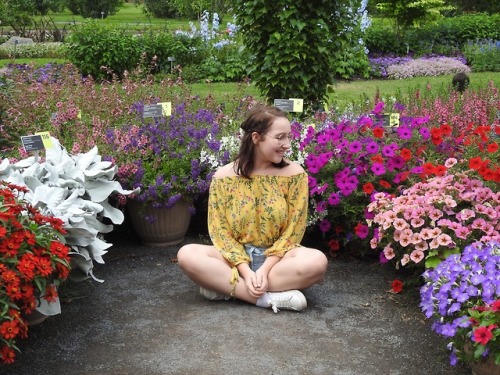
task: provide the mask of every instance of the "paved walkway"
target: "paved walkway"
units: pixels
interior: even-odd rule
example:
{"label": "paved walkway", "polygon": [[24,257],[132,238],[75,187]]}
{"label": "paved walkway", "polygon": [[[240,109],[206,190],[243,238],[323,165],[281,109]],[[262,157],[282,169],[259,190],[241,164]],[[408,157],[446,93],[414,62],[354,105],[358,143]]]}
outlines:
{"label": "paved walkway", "polygon": [[[157,248],[142,246],[129,231],[118,230],[113,246],[105,257],[106,264],[96,267],[96,274],[106,280],[103,284],[83,282],[66,288],[63,292],[68,299],[62,307],[63,312],[30,329],[30,339],[18,341],[21,352],[12,366],[0,365],[0,374],[19,375],[87,375],[236,374],[241,375],[282,374],[359,375],[363,374],[406,375],[471,374],[467,366],[453,367],[449,365],[445,341],[433,333],[419,310],[415,290],[399,295],[388,293],[390,282],[397,274],[391,268],[378,265],[375,261],[337,258],[330,261],[328,273],[324,281],[305,291],[309,306],[301,313],[283,311],[278,314],[240,302],[209,302],[200,296],[195,286],[181,272],[177,264],[172,262],[179,247]],[[185,241],[201,241],[194,235],[190,235]]]}

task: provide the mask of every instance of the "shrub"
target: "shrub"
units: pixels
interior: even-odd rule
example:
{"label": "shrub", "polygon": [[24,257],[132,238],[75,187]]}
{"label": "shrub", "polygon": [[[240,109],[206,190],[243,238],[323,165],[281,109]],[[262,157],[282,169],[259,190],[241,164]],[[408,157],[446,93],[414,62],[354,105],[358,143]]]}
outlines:
{"label": "shrub", "polygon": [[372,55],[380,55],[391,54],[402,55],[410,53],[414,55],[420,55],[432,53],[439,53],[449,55],[456,54],[466,44],[470,41],[483,40],[487,39],[496,40],[500,40],[500,14],[491,15],[485,14],[469,14],[464,16],[444,18],[434,24],[430,24],[417,29],[410,29],[399,35],[394,29],[378,26],[373,26],[368,29],[365,42],[368,49]]}
{"label": "shrub", "polygon": [[67,57],[79,70],[85,76],[89,75],[98,80],[107,79],[111,78],[112,74],[122,76],[125,71],[130,70],[137,66],[139,59],[139,51],[137,40],[126,34],[125,30],[121,28],[106,25],[95,20],[91,20],[74,27],[65,44]]}
{"label": "shrub", "polygon": [[470,73],[470,68],[457,59],[445,57],[431,57],[429,58],[424,58],[407,61],[396,65],[390,65],[387,69],[387,75],[391,78],[402,79],[420,76],[435,76],[447,74],[466,73]]}
{"label": "shrub", "polygon": [[472,70],[476,72],[493,71],[500,71],[500,40],[494,41],[493,40],[467,44],[464,49],[464,54],[472,68]]}

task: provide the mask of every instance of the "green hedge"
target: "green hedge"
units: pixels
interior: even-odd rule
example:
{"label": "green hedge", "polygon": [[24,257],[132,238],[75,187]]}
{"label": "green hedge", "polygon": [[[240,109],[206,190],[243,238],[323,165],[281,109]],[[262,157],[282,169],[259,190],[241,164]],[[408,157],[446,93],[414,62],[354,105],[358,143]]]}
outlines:
{"label": "green hedge", "polygon": [[428,25],[418,29],[412,29],[408,30],[402,35],[397,34],[394,29],[388,27],[373,26],[368,29],[365,41],[368,48],[371,54],[388,54],[403,55],[408,52],[417,55],[429,54],[429,53],[452,54],[456,53],[462,50],[467,43],[485,40],[500,40],[500,14],[489,15],[481,13],[449,18],[444,18],[435,24]]}

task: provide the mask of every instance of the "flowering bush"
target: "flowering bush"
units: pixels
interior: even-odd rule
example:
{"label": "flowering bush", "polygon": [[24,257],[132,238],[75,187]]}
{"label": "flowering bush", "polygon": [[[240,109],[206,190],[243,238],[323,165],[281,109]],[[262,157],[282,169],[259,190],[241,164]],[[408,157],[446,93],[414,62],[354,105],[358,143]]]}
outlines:
{"label": "flowering bush", "polygon": [[500,256],[500,243],[493,241],[485,244],[479,244],[469,245],[464,248],[462,254],[451,255],[434,269],[426,270],[423,275],[425,282],[420,291],[421,299],[420,305],[427,318],[433,318],[433,330],[439,334],[452,339],[448,346],[451,351],[450,361],[453,366],[460,360],[478,360],[488,357],[494,358],[496,364],[500,364]]}
{"label": "flowering bush", "polygon": [[470,73],[470,68],[460,61],[454,58],[446,57],[428,57],[430,58],[425,58],[407,61],[401,64],[392,65],[387,68],[387,74],[389,78],[402,79],[420,76],[435,76],[447,74],[466,73]]}
{"label": "flowering bush", "polygon": [[[152,202],[155,208],[164,207],[170,209],[180,198],[192,203],[198,195],[208,190],[212,175],[215,171],[214,166],[200,160],[202,152],[208,150],[217,153],[220,149],[220,142],[218,138],[222,132],[213,113],[207,110],[199,110],[191,114],[184,103],[174,109],[171,117],[156,118],[152,120],[143,118],[144,105],[137,102],[133,109],[137,115],[139,123],[108,130],[106,139],[110,146],[110,152],[109,159],[119,166],[117,177],[118,181],[127,189],[142,189],[134,198],[142,202]],[[229,162],[229,154],[225,152],[217,162],[223,164]]]}
{"label": "flowering bush", "polygon": [[31,314],[40,303],[42,299],[49,303],[57,300],[57,286],[68,277],[70,269],[69,249],[64,243],[64,236],[63,221],[57,218],[43,215],[23,199],[23,194],[27,192],[27,188],[4,182],[0,182],[0,357],[4,363],[12,363],[15,358],[15,350],[20,350],[14,345],[17,337],[26,338],[28,332],[28,328],[25,316]]}
{"label": "flowering bush", "polygon": [[[422,264],[426,258],[425,267],[433,267],[453,252],[458,252],[466,244],[474,242],[488,242],[492,240],[500,241],[500,194],[484,186],[481,181],[469,178],[464,172],[435,177],[426,182],[418,182],[394,198],[382,192],[375,194],[373,202],[368,205],[368,212],[375,216],[369,221],[376,226],[374,236],[371,241],[372,249],[383,249],[379,256],[382,262],[393,260],[399,266]],[[449,159],[446,164],[451,168],[457,160]]]}
{"label": "flowering bush", "polygon": [[466,73],[470,73],[470,69],[466,64],[465,58],[459,57],[452,57],[436,56],[432,55],[415,59],[409,56],[403,57],[394,57],[390,56],[380,57],[373,57],[369,59],[373,75],[377,77],[401,79],[422,76],[435,76],[447,74],[453,74],[461,72]]}
{"label": "flowering bush", "polygon": [[[324,233],[332,251],[338,250],[354,239],[360,249],[367,248],[371,230],[365,221],[373,219],[373,214],[366,209],[377,192],[397,196],[403,188],[412,186],[416,182],[443,175],[453,164],[444,162],[448,159],[455,159],[454,172],[470,170],[469,175],[480,180],[494,190],[500,181],[498,154],[498,145],[495,141],[492,127],[469,125],[465,130],[446,123],[438,125],[431,124],[428,117],[400,116],[398,126],[391,126],[389,121],[384,115],[384,103],[379,101],[370,115],[336,120],[326,114],[317,117],[315,126],[293,122],[292,129],[295,138],[299,140],[298,150],[294,150],[293,159],[302,161],[309,174],[311,205],[310,225],[319,224],[320,231]],[[395,110],[404,111],[402,105],[395,105]]]}

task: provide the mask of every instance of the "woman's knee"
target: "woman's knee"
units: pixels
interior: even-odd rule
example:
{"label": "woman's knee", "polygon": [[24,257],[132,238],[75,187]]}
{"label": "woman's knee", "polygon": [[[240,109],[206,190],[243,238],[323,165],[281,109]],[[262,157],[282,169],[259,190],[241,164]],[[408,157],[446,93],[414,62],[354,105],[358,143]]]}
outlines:
{"label": "woman's knee", "polygon": [[177,261],[180,267],[184,269],[185,268],[190,264],[196,249],[196,245],[194,244],[189,244],[182,246],[179,250],[177,254]]}

